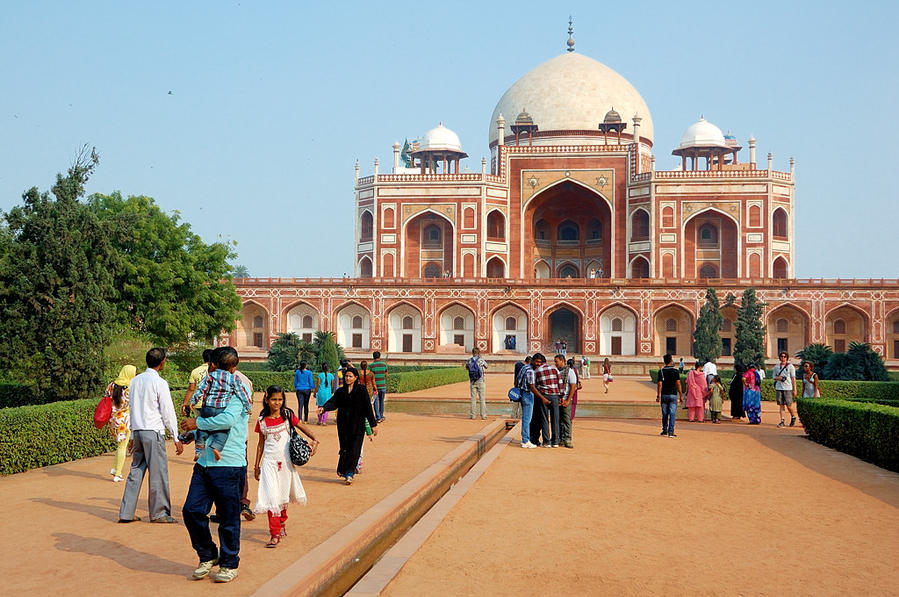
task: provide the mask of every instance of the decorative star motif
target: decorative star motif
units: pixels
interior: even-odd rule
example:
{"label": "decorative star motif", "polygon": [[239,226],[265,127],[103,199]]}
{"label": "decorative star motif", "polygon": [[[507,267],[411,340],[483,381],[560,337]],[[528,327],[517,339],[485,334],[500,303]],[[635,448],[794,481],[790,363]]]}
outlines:
{"label": "decorative star motif", "polygon": [[607,183],[607,180],[603,174],[596,179],[596,185],[602,190]]}
{"label": "decorative star motif", "polygon": [[532,188],[536,188],[536,187],[539,183],[539,179],[533,175],[529,180],[528,178],[528,183]]}

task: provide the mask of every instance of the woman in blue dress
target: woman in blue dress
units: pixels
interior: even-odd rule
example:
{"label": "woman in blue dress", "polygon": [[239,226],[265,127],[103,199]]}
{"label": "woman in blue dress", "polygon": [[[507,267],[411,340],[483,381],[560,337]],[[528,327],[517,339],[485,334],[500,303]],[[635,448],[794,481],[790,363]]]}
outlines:
{"label": "woman in blue dress", "polygon": [[[315,388],[313,394],[316,400],[317,406],[321,407],[331,399],[335,388],[335,377],[333,373],[330,373],[330,367],[327,362],[322,365],[322,371],[316,376],[315,383]],[[327,425],[328,411],[324,411],[318,415],[318,425]]]}

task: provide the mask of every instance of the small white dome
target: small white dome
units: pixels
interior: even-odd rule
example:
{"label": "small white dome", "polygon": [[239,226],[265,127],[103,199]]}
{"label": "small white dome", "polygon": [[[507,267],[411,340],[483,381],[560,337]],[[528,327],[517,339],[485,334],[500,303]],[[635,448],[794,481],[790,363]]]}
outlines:
{"label": "small white dome", "polygon": [[447,151],[462,152],[462,148],[460,140],[457,134],[440,123],[438,126],[428,131],[422,136],[419,148],[419,151]]}
{"label": "small white dome", "polygon": [[725,136],[719,128],[713,124],[700,117],[699,121],[689,126],[683,134],[678,149],[684,149],[696,147],[727,147]]}

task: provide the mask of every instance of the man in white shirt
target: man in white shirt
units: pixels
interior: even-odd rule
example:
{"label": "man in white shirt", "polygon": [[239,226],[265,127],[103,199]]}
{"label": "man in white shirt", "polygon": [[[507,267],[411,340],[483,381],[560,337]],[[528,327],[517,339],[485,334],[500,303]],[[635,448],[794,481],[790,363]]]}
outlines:
{"label": "man in white shirt", "polygon": [[704,364],[703,369],[703,373],[706,379],[707,386],[711,387],[712,382],[713,378],[717,375],[717,366],[711,359]]}
{"label": "man in white shirt", "polygon": [[574,393],[577,389],[577,376],[573,367],[569,366],[563,354],[557,354],[554,359],[555,365],[559,372],[561,394],[559,404],[561,445],[567,448],[573,448],[572,437],[571,408],[571,401]]}
{"label": "man in white shirt", "polygon": [[776,427],[785,427],[784,414],[786,408],[791,414],[791,421],[788,426],[794,426],[797,419],[795,407],[793,403],[796,396],[796,376],[795,367],[789,361],[789,354],[783,351],[779,355],[779,363],[774,367],[773,374],[773,378],[775,381],[775,387],[776,401],[779,406],[781,418],[780,422]]}
{"label": "man in white shirt", "polygon": [[[146,355],[147,370],[132,379],[129,390],[133,451],[132,462],[120,508],[118,522],[125,523],[140,520],[135,514],[137,502],[145,473],[149,470],[148,491],[150,522],[173,523],[177,521],[171,516],[171,504],[167,465],[165,430],[169,430],[173,438],[177,438],[177,419],[168,383],[159,374],[166,362],[166,353],[164,348],[151,348]],[[182,442],[175,440],[176,454],[180,455],[183,450]]]}

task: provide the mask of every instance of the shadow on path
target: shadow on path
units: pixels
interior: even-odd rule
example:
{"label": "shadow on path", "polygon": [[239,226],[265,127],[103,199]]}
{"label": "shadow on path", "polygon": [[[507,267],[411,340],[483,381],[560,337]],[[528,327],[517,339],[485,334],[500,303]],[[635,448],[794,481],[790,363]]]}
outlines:
{"label": "shadow on path", "polygon": [[117,542],[104,539],[81,536],[69,533],[54,533],[53,536],[56,540],[56,548],[60,551],[75,552],[104,557],[132,570],[150,573],[186,577],[192,573],[193,566],[165,559],[153,554],[139,551]]}
{"label": "shadow on path", "polygon": [[71,511],[89,514],[108,522],[117,520],[118,516],[118,508],[107,508],[74,502],[56,500],[51,498],[32,498],[31,501],[33,502]]}
{"label": "shadow on path", "polygon": [[[54,466],[46,467],[40,471],[46,475],[51,477],[68,476],[73,476],[108,482],[113,478],[109,475],[104,475],[96,473],[92,473],[81,471],[73,470],[63,465],[58,465]],[[123,473],[127,476],[127,467]]]}

